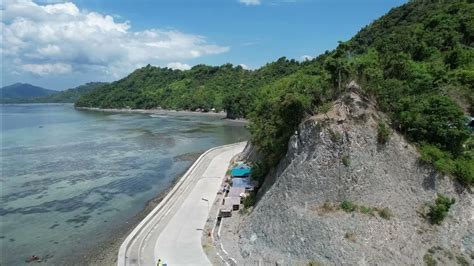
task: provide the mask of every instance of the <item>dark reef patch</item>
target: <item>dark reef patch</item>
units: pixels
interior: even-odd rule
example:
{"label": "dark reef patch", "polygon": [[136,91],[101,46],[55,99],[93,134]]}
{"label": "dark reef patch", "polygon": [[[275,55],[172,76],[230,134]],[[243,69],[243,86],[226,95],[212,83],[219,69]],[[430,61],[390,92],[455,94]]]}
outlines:
{"label": "dark reef patch", "polygon": [[184,161],[194,161],[204,152],[190,152],[192,153],[187,153],[183,154],[173,157],[173,161],[177,162]]}
{"label": "dark reef patch", "polygon": [[81,226],[87,223],[88,221],[91,217],[90,215],[75,215],[74,218],[72,218],[65,221],[69,224],[76,224],[76,226]]}
{"label": "dark reef patch", "polygon": [[38,187],[34,188],[5,195],[3,195],[0,199],[3,202],[8,202],[23,198],[34,195],[39,194],[47,190],[47,187]]}
{"label": "dark reef patch", "polygon": [[52,225],[48,228],[50,229],[53,229],[59,226],[61,224],[56,223]]}
{"label": "dark reef patch", "polygon": [[[107,184],[93,188],[78,195],[69,198],[44,202],[37,205],[18,208],[0,208],[0,216],[11,214],[28,214],[54,212],[71,212],[79,209],[84,208],[83,214],[86,215],[91,213],[104,205],[118,195],[123,194],[132,197],[139,193],[142,193],[151,189],[156,180],[164,179],[168,170],[172,164],[172,158],[165,158],[149,169],[145,169],[143,175],[115,180]],[[20,192],[2,197],[2,201],[6,197],[10,199],[33,193],[33,191],[28,193]],[[87,202],[86,199],[93,194],[98,194],[101,198],[92,202]],[[45,190],[41,188],[36,193]]]}

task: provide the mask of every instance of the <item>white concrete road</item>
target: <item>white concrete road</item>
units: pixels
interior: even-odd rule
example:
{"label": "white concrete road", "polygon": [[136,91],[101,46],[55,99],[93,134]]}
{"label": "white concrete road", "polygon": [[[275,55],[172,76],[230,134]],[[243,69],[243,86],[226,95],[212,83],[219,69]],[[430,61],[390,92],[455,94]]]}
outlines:
{"label": "white concrete road", "polygon": [[245,142],[240,143],[222,146],[211,149],[201,155],[162,201],[132,232],[121,245],[119,252],[117,265],[136,265],[147,266],[156,265],[158,258],[170,266],[181,265],[211,265],[201,246],[202,229],[209,215],[209,207],[213,203],[229,165],[231,158],[241,152],[245,146]]}

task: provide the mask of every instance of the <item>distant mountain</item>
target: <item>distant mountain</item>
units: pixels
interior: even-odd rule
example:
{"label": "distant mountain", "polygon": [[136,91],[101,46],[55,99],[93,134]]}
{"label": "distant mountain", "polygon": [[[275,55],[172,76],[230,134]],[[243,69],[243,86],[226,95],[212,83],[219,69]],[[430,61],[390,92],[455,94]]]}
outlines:
{"label": "distant mountain", "polygon": [[37,97],[46,96],[58,92],[56,91],[47,89],[29,84],[25,83],[17,83],[7,86],[1,88],[0,92],[2,100],[13,99],[25,99]]}
{"label": "distant mountain", "polygon": [[[103,85],[108,84],[103,82],[91,82],[80,86],[62,91],[54,91],[45,89],[38,87],[33,86],[29,84],[22,84],[18,83],[2,88],[2,98],[0,102],[5,103],[72,103],[76,101],[81,95],[91,92],[97,88]],[[8,92],[12,91],[15,92],[16,90],[9,88],[17,85],[18,84],[23,85],[27,85],[32,87],[41,89],[47,91],[47,93],[39,94],[32,96],[23,96],[28,94],[23,94],[17,93],[15,97],[10,96],[12,93],[8,94],[9,97],[3,95],[7,95],[4,92],[5,88]]]}

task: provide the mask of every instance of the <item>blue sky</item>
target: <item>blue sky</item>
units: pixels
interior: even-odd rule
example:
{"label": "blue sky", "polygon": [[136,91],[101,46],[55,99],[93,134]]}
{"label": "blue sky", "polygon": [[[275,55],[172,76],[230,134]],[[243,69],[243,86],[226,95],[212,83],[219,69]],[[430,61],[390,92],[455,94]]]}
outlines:
{"label": "blue sky", "polygon": [[113,81],[126,75],[138,67],[148,64],[185,69],[197,64],[219,65],[224,63],[241,64],[253,69],[284,56],[300,60],[305,55],[314,56],[336,47],[338,40],[347,40],[363,27],[393,8],[407,2],[400,0],[242,0],[193,0],[189,1],[179,0],[154,1],[150,0],[80,0],[68,2],[50,0],[31,2],[27,0],[6,0],[2,5],[2,25],[4,32],[2,44],[3,59],[2,70],[2,85],[18,82],[27,82],[53,89],[65,89],[90,81]]}

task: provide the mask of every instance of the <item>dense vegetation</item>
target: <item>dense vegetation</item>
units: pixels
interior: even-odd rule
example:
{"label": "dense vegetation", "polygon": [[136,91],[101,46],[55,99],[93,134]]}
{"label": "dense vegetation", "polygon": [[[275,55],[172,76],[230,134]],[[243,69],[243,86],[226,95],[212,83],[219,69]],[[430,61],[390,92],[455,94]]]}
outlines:
{"label": "dense vegetation", "polygon": [[[300,63],[282,58],[255,71],[250,71],[227,64],[219,67],[199,65],[187,71],[182,71],[148,66],[136,71],[126,78],[103,87],[78,99],[77,106],[120,108],[150,108],[159,107],[171,109],[210,110],[226,110],[230,117],[247,117],[250,121],[251,140],[265,158],[257,167],[257,177],[263,176],[266,170],[278,163],[286,151],[288,141],[298,125],[305,116],[327,111],[331,101],[345,94],[345,84],[354,79],[361,86],[365,95],[377,100],[380,109],[389,115],[392,128],[402,133],[421,148],[423,162],[433,163],[438,169],[456,176],[464,183],[473,184],[474,176],[474,157],[472,135],[466,126],[465,113],[474,113],[474,4],[472,0],[432,1],[413,1],[394,9],[362,30],[347,42],[341,42],[335,50],[326,52],[313,60]],[[382,124],[379,129],[379,141],[385,144],[391,131]]]}
{"label": "dense vegetation", "polygon": [[76,102],[76,106],[83,107],[149,109],[160,107],[164,109],[218,111],[226,110],[229,117],[234,118],[246,117],[254,104],[255,94],[258,88],[271,81],[296,71],[300,64],[294,60],[289,60],[282,58],[277,61],[267,65],[256,71],[245,70],[240,66],[234,66],[230,64],[214,67],[215,66],[198,65],[186,71],[155,67],[149,65],[135,71],[126,78],[112,83],[82,97]]}
{"label": "dense vegetation", "polygon": [[[412,1],[405,5],[394,9],[386,15],[360,31],[356,36],[347,42],[341,43],[334,51],[325,53],[314,60],[301,66],[297,72],[271,84],[271,96],[263,89],[263,96],[259,97],[254,110],[251,114],[251,124],[252,140],[268,158],[265,162],[272,166],[285,151],[288,139],[304,114],[311,114],[325,109],[325,102],[340,96],[344,93],[343,84],[347,84],[350,80],[355,80],[362,86],[365,94],[377,100],[380,109],[390,115],[392,127],[420,145],[424,159],[430,155],[424,152],[428,147],[441,155],[426,160],[445,172],[455,175],[464,183],[474,184],[474,154],[472,148],[472,136],[466,126],[467,121],[464,112],[473,114],[474,80],[474,3],[466,1]],[[384,126],[379,126],[379,142],[384,143],[389,133]]]}
{"label": "dense vegetation", "polygon": [[[2,103],[73,103],[77,101],[81,95],[92,92],[92,91],[101,86],[107,84],[100,82],[91,82],[80,86],[62,91],[45,90],[47,91],[47,93],[37,94],[32,95],[31,92],[32,88],[26,88],[30,92],[26,95],[30,95],[30,96],[23,95],[20,97],[15,98],[2,97]],[[18,91],[18,88],[14,89]],[[29,85],[28,83],[24,85]],[[18,92],[15,93],[18,94]]]}

